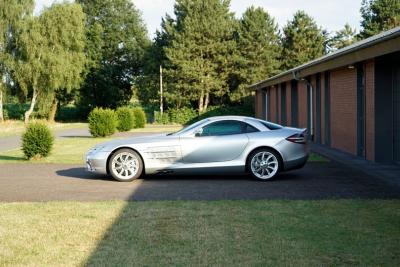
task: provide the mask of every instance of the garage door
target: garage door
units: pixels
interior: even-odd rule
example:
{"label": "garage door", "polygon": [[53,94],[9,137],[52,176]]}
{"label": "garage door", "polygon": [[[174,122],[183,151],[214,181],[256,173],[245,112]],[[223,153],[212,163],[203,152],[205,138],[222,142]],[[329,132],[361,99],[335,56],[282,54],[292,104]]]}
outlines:
{"label": "garage door", "polygon": [[393,90],[393,109],[394,113],[393,115],[394,123],[393,127],[394,133],[393,132],[394,142],[394,146],[393,144],[394,151],[393,151],[395,163],[396,161],[399,165],[400,163],[400,67],[398,66],[397,65],[394,69]]}

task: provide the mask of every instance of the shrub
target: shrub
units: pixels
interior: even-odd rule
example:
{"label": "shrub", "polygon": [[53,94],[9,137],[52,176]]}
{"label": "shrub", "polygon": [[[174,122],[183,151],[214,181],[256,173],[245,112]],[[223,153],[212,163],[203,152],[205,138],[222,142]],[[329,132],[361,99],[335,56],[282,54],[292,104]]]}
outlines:
{"label": "shrub", "polygon": [[114,111],[110,109],[94,108],[90,113],[88,118],[89,128],[90,132],[93,137],[103,137],[111,135],[115,133],[117,124],[117,118]]}
{"label": "shrub", "polygon": [[144,109],[139,108],[135,108],[133,109],[133,113],[135,120],[135,128],[144,128],[146,123],[146,116],[143,110]]}
{"label": "shrub", "polygon": [[186,107],[178,109],[169,109],[164,112],[163,116],[158,112],[155,113],[155,123],[166,124],[176,123],[183,124],[190,124],[196,121],[213,116],[234,115],[254,116],[254,107],[250,104],[242,104],[244,105],[228,106],[209,106],[206,112],[205,112],[200,115],[198,115],[197,111],[194,109]]}
{"label": "shrub", "polygon": [[168,112],[164,112],[162,115],[160,112],[156,111],[155,113],[154,111],[154,122],[160,124],[171,124],[169,114]]}
{"label": "shrub", "polygon": [[29,104],[10,103],[4,105],[4,110],[6,114],[7,112],[7,119],[22,120],[23,120],[25,111],[29,108]]}
{"label": "shrub", "polygon": [[122,132],[131,130],[135,125],[135,119],[133,113],[133,112],[130,108],[126,107],[121,107],[116,110],[116,115],[118,119],[118,122],[117,129]]}
{"label": "shrub", "polygon": [[87,117],[88,114],[83,114],[81,108],[73,105],[69,105],[65,106],[62,106],[57,109],[55,120],[59,122],[74,122],[85,121]]}
{"label": "shrub", "polygon": [[186,124],[198,116],[197,111],[191,108],[185,107],[178,109],[169,109],[168,111],[170,119],[170,122],[175,123],[182,124]]}
{"label": "shrub", "polygon": [[36,157],[44,157],[48,156],[51,151],[54,142],[54,138],[49,128],[45,124],[37,122],[33,122],[28,125],[25,132],[22,137],[22,149],[24,154],[27,159],[30,159]]}

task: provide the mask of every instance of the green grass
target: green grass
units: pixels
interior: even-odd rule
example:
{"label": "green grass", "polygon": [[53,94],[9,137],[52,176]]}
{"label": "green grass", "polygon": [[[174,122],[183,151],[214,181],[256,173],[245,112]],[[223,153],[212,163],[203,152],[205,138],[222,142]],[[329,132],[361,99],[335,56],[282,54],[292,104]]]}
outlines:
{"label": "green grass", "polygon": [[17,149],[3,152],[0,152],[0,164],[5,163],[49,163],[82,164],[85,153],[92,147],[99,143],[111,140],[111,138],[102,138],[80,137],[74,137],[72,138],[56,139],[51,153],[47,158],[25,160],[23,153],[21,149]]}
{"label": "green grass", "polygon": [[182,130],[182,126],[178,124],[173,125],[169,125],[151,124],[146,124],[145,128],[139,128],[130,130],[129,132],[135,133],[136,132],[140,133],[143,132],[155,133],[159,132],[163,132],[167,133],[179,131],[181,128]]}
{"label": "green grass", "polygon": [[[25,123],[21,121],[9,120],[2,123],[0,123],[0,137],[2,137],[13,136],[22,134],[25,130]],[[49,126],[51,130],[56,130],[54,131],[63,130],[77,128],[82,128],[87,127],[87,123],[47,123],[46,121],[38,120],[45,123]]]}
{"label": "green grass", "polygon": [[309,156],[309,157],[308,161],[311,162],[329,162],[329,159],[326,158],[319,154],[312,152],[311,152]]}
{"label": "green grass", "polygon": [[400,266],[400,260],[398,252],[400,242],[400,200],[328,200],[326,201],[227,201],[205,202],[186,201],[164,202],[59,202],[37,203],[0,203],[0,266],[84,266],[167,266],[311,266]]}

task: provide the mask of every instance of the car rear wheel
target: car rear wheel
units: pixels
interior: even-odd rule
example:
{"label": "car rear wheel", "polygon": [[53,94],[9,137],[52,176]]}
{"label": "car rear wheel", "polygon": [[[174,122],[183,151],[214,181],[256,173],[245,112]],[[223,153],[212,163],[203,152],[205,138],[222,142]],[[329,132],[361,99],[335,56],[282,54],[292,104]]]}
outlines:
{"label": "car rear wheel", "polygon": [[247,167],[253,177],[259,180],[267,180],[271,179],[276,176],[279,171],[281,167],[281,163],[279,155],[275,151],[268,149],[260,149],[253,152],[250,156],[247,165]]}
{"label": "car rear wheel", "polygon": [[109,171],[113,178],[119,181],[126,182],[132,181],[138,178],[142,174],[143,168],[143,162],[139,154],[134,151],[130,149],[120,149],[115,152],[111,157],[108,164]]}

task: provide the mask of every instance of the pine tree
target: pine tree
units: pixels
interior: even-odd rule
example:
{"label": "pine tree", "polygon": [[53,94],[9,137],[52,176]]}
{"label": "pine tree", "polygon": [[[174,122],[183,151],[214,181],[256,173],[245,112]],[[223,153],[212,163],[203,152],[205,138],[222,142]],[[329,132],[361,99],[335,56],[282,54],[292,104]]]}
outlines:
{"label": "pine tree", "polygon": [[356,30],[352,28],[351,27],[348,23],[346,23],[343,29],[340,30],[335,32],[334,36],[329,40],[329,45],[331,49],[335,50],[343,48],[352,44],[357,41],[356,32]]}
{"label": "pine tree", "polygon": [[5,77],[10,75],[10,70],[14,62],[13,51],[15,47],[15,34],[18,27],[21,22],[27,15],[32,14],[34,4],[33,0],[0,0],[0,122],[4,121],[3,110],[3,100],[5,92],[6,86],[4,83]]}
{"label": "pine tree", "polygon": [[278,25],[272,17],[265,11],[261,8],[249,7],[244,13],[239,22],[239,26],[237,34],[237,54],[233,70],[235,74],[231,84],[233,90],[230,94],[231,101],[237,102],[242,100],[246,96],[250,94],[248,86],[260,80],[265,79],[277,73],[280,67],[279,58],[281,52]]}
{"label": "pine tree", "polygon": [[395,27],[400,26],[400,0],[363,0],[361,10],[362,21],[361,22],[362,30],[360,33],[360,38],[366,38],[370,36],[375,35],[383,31],[385,31]]}
{"label": "pine tree", "polygon": [[86,53],[89,60],[87,67],[87,75],[83,86],[81,89],[81,97],[82,105],[91,108],[96,106],[109,107],[114,107],[122,105],[128,102],[132,95],[132,84],[138,76],[142,74],[144,54],[150,43],[147,36],[147,31],[139,12],[131,1],[127,0],[78,0],[87,16],[87,40]]}
{"label": "pine tree", "polygon": [[229,12],[230,1],[226,0],[177,0],[175,6],[175,14],[176,18],[166,30],[171,39],[169,46],[165,48],[165,53],[168,60],[166,74],[168,77],[167,92],[166,97],[180,105],[180,102],[197,101],[198,110],[200,114],[207,109],[212,97],[219,98],[225,95],[229,90],[227,82],[228,74],[228,61],[230,56],[233,52],[234,42],[233,36],[234,24],[233,14]]}
{"label": "pine tree", "polygon": [[283,69],[289,69],[302,64],[319,57],[325,53],[326,49],[325,47],[327,38],[325,32],[319,27],[317,25],[313,18],[312,18],[303,11],[297,11],[293,18],[283,29],[283,34],[282,44],[283,48],[282,57]]}

